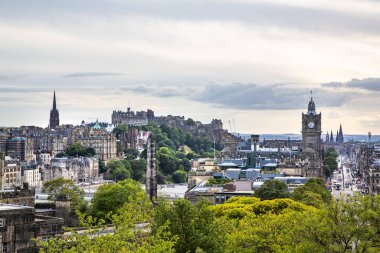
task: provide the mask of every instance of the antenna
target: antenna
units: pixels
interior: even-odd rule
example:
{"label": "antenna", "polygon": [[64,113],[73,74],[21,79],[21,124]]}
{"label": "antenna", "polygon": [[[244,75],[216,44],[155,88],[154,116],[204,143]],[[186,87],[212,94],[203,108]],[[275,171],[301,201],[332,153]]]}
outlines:
{"label": "antenna", "polygon": [[236,130],[234,118],[233,119],[233,123],[234,133],[236,133]]}

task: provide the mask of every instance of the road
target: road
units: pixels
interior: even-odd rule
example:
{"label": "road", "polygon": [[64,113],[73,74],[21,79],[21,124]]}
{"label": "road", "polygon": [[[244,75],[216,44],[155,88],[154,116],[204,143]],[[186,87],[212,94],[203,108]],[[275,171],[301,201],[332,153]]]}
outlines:
{"label": "road", "polygon": [[355,183],[355,179],[353,179],[351,173],[350,168],[345,165],[347,163],[348,159],[348,158],[342,156],[338,156],[337,160],[338,162],[338,171],[333,172],[333,176],[331,181],[341,185],[340,189],[335,188],[337,187],[332,187],[332,194],[334,198],[338,199],[345,198],[352,195],[356,192],[358,191],[358,190]]}

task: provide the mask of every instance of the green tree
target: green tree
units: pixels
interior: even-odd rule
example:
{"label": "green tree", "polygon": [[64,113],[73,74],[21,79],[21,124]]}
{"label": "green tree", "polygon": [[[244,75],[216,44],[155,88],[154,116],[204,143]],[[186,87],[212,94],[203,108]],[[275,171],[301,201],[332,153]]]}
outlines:
{"label": "green tree", "polygon": [[137,160],[130,160],[129,163],[130,163],[133,174],[132,178],[137,181],[144,181],[146,176],[147,163],[145,159],[141,158]]}
{"label": "green tree", "polygon": [[293,200],[299,201],[303,203],[317,207],[320,207],[324,204],[328,204],[330,203],[332,198],[331,194],[327,188],[325,183],[323,179],[319,178],[312,178],[308,180],[304,186],[297,187],[294,191],[291,196]]}
{"label": "green tree", "polygon": [[176,160],[175,156],[166,154],[165,153],[161,153],[158,160],[159,162],[159,167],[164,174],[164,175],[168,175],[173,173],[177,168],[176,164]]}
{"label": "green tree", "polygon": [[138,150],[131,148],[127,149],[126,148],[125,152],[124,152],[127,157],[128,160],[131,160],[136,159],[139,155],[139,154]]}
{"label": "green tree", "polygon": [[225,240],[225,232],[222,226],[217,221],[214,214],[208,207],[211,204],[205,200],[201,201],[195,205],[192,205],[188,200],[182,199],[178,199],[172,204],[166,201],[161,201],[155,208],[153,231],[154,235],[158,233],[158,228],[169,222],[168,229],[171,235],[177,238],[177,240],[174,246],[176,252],[223,252],[223,247]]}
{"label": "green tree", "polygon": [[95,156],[96,153],[94,148],[90,147],[89,147],[85,149],[85,155],[88,156]]}
{"label": "green tree", "polygon": [[111,216],[113,233],[101,233],[109,228],[105,227],[102,222],[94,222],[92,217],[80,215],[82,225],[87,227],[87,230],[79,232],[75,229],[71,229],[69,234],[63,238],[54,238],[47,241],[41,241],[37,242],[42,246],[41,252],[54,253],[92,252],[113,253],[117,252],[128,253],[142,252],[163,253],[174,253],[173,245],[174,245],[176,238],[168,234],[166,224],[156,229],[157,233],[153,234],[149,232],[150,230],[153,213],[152,205],[148,198],[143,194],[138,194],[136,198],[125,204],[119,209],[117,213]]}
{"label": "green tree", "polygon": [[102,185],[98,189],[93,196],[92,203],[90,209],[90,214],[95,217],[104,219],[110,222],[110,218],[106,216],[111,212],[114,213],[126,203],[128,203],[136,199],[138,195],[144,193],[139,183],[131,179],[126,179],[113,184]]}
{"label": "green tree", "polygon": [[112,176],[116,181],[122,180],[126,178],[130,178],[131,176],[131,167],[130,163],[126,160],[112,160],[107,163],[107,169]]}
{"label": "green tree", "polygon": [[195,125],[195,121],[191,118],[188,118],[186,121],[186,125],[190,126],[194,126]]}
{"label": "green tree", "polygon": [[277,180],[268,180],[263,183],[263,184],[259,189],[255,190],[254,195],[254,196],[259,198],[262,200],[269,200],[279,198],[287,198],[291,195],[289,195],[287,186],[284,182]]}
{"label": "green tree", "polygon": [[324,165],[325,173],[326,177],[330,177],[333,172],[337,169],[338,165],[338,164],[335,157],[331,156],[328,156],[324,158]]}
{"label": "green tree", "polygon": [[86,151],[82,144],[78,142],[75,142],[67,148],[66,153],[69,156],[84,156],[86,155]]}
{"label": "green tree", "polygon": [[172,175],[173,182],[176,183],[185,183],[187,180],[187,173],[182,169],[178,169],[180,170],[175,171]]}
{"label": "green tree", "polygon": [[117,139],[118,139],[121,137],[119,136],[128,132],[128,128],[129,129],[127,124],[119,124],[118,126],[113,129],[113,133],[115,134]]}
{"label": "green tree", "polygon": [[42,192],[48,194],[50,199],[55,201],[58,200],[69,200],[72,208],[77,209],[83,212],[87,207],[87,203],[84,199],[85,194],[83,190],[77,186],[70,180],[61,177],[59,178],[53,179],[49,181],[44,182],[42,189]]}

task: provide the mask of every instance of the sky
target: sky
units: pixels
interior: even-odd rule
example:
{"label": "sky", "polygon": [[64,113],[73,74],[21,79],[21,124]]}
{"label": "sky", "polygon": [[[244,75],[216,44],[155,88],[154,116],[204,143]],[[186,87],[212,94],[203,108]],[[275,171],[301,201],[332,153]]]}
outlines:
{"label": "sky", "polygon": [[194,0],[107,0],[73,0],[57,1],[35,0],[2,0],[0,10],[0,126],[36,125],[47,127],[54,89],[56,93],[61,123],[77,125],[82,121],[93,121],[97,119],[110,122],[112,110],[153,110],[156,115],[180,115],[208,123],[213,119],[222,119],[225,129],[242,133],[301,133],[301,113],[306,111],[312,89],[317,111],[322,113],[322,131],[336,131],[341,123],[346,134],[380,134],[380,0]]}

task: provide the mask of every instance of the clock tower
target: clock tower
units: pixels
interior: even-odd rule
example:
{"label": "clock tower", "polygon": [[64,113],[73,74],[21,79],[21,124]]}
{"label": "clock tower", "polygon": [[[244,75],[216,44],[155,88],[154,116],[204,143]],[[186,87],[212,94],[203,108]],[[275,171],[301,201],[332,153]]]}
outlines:
{"label": "clock tower", "polygon": [[308,110],[306,114],[302,113],[302,144],[301,157],[305,160],[309,160],[304,169],[304,175],[308,177],[323,177],[322,166],[322,160],[321,137],[321,113],[317,114],[315,110],[315,104],[311,96],[308,106]]}

